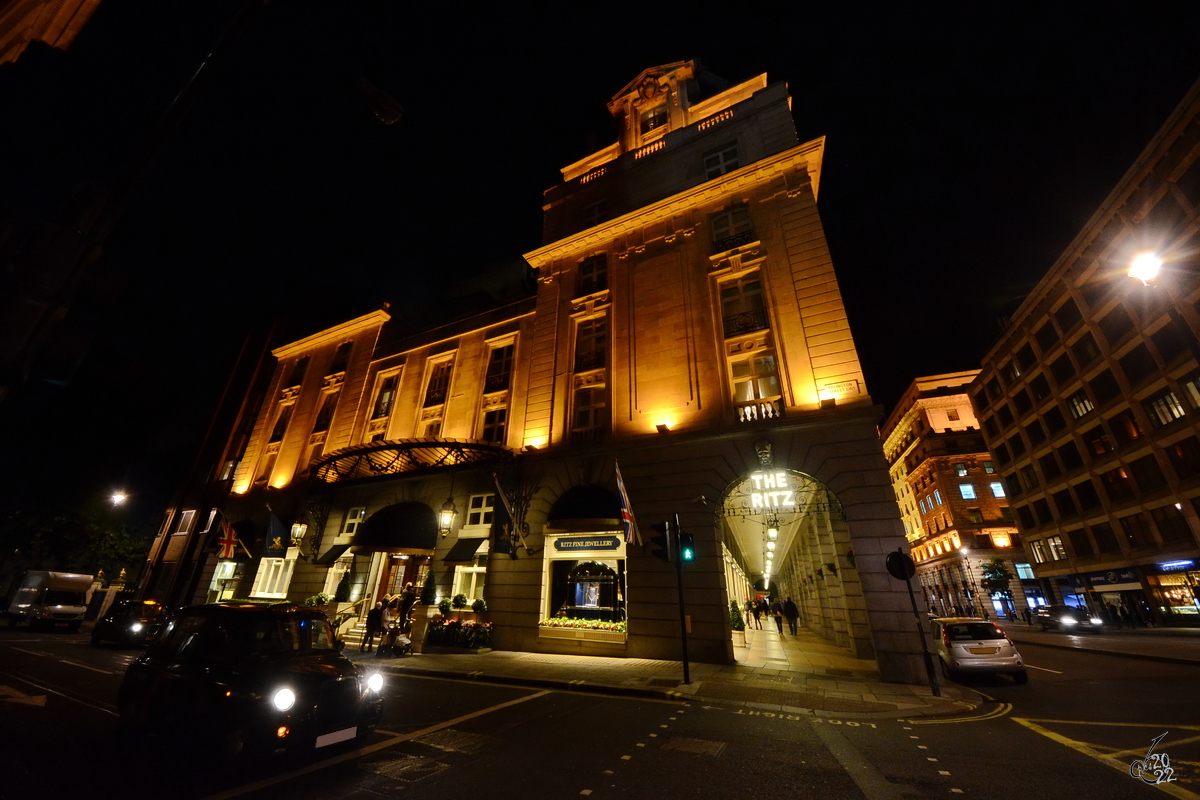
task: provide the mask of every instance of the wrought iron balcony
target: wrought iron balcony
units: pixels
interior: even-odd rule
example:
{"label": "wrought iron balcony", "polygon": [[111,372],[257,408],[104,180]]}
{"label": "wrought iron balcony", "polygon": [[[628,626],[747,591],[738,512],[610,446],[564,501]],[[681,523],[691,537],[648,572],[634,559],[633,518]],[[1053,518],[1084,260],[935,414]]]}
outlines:
{"label": "wrought iron balcony", "polygon": [[784,414],[784,407],[781,397],[772,399],[760,400],[737,404],[738,422],[751,422],[782,418]]}
{"label": "wrought iron balcony", "polygon": [[595,369],[603,368],[606,364],[606,355],[604,350],[597,351],[577,353],[575,361],[575,372],[584,372]]}
{"label": "wrought iron balcony", "polygon": [[738,233],[713,241],[713,253],[720,253],[750,243],[756,239],[753,229]]}
{"label": "wrought iron balcony", "polygon": [[766,310],[744,312],[724,318],[724,337],[728,338],[769,328],[769,319]]}

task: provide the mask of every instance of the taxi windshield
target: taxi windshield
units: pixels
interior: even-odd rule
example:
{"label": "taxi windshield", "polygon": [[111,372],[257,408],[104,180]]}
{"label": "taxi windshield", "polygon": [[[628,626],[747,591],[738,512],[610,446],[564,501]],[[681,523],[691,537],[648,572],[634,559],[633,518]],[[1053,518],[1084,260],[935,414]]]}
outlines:
{"label": "taxi windshield", "polygon": [[266,615],[247,620],[236,628],[233,647],[245,655],[273,655],[294,652],[329,651],[334,650],[334,641],[328,621],[321,617],[296,617],[281,615]]}

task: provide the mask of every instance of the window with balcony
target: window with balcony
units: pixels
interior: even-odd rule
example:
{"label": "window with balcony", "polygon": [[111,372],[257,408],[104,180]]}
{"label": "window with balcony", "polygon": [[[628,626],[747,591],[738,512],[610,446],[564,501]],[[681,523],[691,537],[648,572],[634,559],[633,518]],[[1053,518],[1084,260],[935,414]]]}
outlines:
{"label": "window with balcony", "polygon": [[580,262],[578,272],[578,282],[576,296],[581,297],[607,290],[607,256],[602,253],[590,257]]}
{"label": "window with balcony", "polygon": [[580,321],[576,329],[575,362],[575,372],[584,372],[605,367],[607,362],[606,358],[608,337],[606,317],[602,316]]}
{"label": "window with balcony", "polygon": [[515,345],[509,344],[492,348],[489,357],[487,370],[485,375],[484,394],[507,390],[510,386]]}
{"label": "window with balcony", "polygon": [[603,436],[608,424],[608,412],[605,388],[596,386],[576,388],[573,398],[571,439],[575,441],[599,439]]}
{"label": "window with balcony", "polygon": [[447,400],[453,366],[453,359],[447,359],[433,364],[430,371],[423,402],[423,407],[427,408],[444,404]]}
{"label": "window with balcony", "polygon": [[668,107],[664,104],[652,108],[642,112],[640,116],[640,131],[643,136],[656,131],[660,131],[667,125],[668,119]]}
{"label": "window with balcony", "polygon": [[763,414],[771,417],[782,410],[778,402],[781,397],[781,389],[774,352],[766,349],[730,359],[731,380],[735,404],[741,413]]}
{"label": "window with balcony", "polygon": [[396,394],[399,374],[391,374],[380,379],[377,388],[371,415],[372,420],[387,418],[391,413]]}
{"label": "window with balcony", "polygon": [[713,246],[713,252],[721,252],[754,241],[753,225],[749,207],[745,205],[739,205],[714,214],[710,218]]}
{"label": "window with balcony", "polygon": [[728,144],[708,153],[704,157],[704,166],[706,179],[712,179],[732,171],[739,167],[738,149],[736,144]]}
{"label": "window with balcony", "polygon": [[725,282],[720,285],[720,295],[725,339],[743,334],[769,328],[769,322],[765,307],[759,271],[755,271],[739,278]]}

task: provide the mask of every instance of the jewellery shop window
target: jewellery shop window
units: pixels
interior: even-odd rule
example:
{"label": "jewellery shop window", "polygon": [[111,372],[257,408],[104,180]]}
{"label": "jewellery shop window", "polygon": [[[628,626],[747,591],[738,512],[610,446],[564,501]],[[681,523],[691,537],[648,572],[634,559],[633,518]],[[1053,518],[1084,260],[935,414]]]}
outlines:
{"label": "jewellery shop window", "polygon": [[623,555],[621,537],[617,535],[599,534],[591,537],[572,536],[558,538],[549,548],[546,579],[548,584],[546,616],[539,624],[544,631],[573,630],[582,638],[589,638],[588,632],[595,632],[608,639],[617,634],[622,641],[627,630],[625,559]]}

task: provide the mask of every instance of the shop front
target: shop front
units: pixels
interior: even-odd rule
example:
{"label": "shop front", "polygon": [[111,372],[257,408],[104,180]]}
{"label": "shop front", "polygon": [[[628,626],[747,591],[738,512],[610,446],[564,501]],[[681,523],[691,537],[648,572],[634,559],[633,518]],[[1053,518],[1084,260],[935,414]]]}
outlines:
{"label": "shop front", "polygon": [[[1135,623],[1143,625],[1149,624],[1153,619],[1138,572],[1133,566],[1099,572],[1088,573],[1084,576],[1089,584],[1092,603],[1094,611],[1104,612],[1114,622],[1122,618],[1119,612],[1123,605],[1127,608]],[[1114,612],[1118,616],[1114,620]]]}
{"label": "shop front", "polygon": [[625,542],[618,532],[598,532],[589,534],[550,535],[546,536],[544,586],[544,615],[539,623],[539,638],[618,643],[624,644],[627,634]]}
{"label": "shop front", "polygon": [[1200,570],[1195,560],[1188,559],[1163,562],[1145,568],[1155,607],[1165,624],[1175,626],[1200,627]]}

